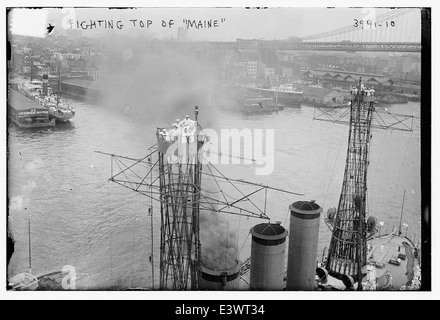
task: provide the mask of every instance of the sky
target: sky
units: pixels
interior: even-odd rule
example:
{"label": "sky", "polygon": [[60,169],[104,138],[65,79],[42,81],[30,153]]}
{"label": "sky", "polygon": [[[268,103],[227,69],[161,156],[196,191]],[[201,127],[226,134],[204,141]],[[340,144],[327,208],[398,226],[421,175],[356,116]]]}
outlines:
{"label": "sky", "polygon": [[[143,35],[160,39],[177,38],[177,28],[182,27],[188,29],[188,36],[190,40],[234,41],[238,38],[249,39],[282,40],[291,37],[298,37],[312,35],[345,27],[355,31],[333,39],[337,41],[347,40],[356,41],[366,41],[372,40],[398,42],[403,41],[420,42],[420,10],[413,8],[413,11],[397,17],[395,12],[400,13],[406,8],[399,7],[394,9],[386,8],[360,8],[340,7],[336,8],[316,7],[288,7],[272,6],[265,9],[258,8],[230,7],[225,8],[215,7],[200,7],[196,5],[189,7],[147,7],[141,4],[136,7],[130,8],[125,5],[125,9],[109,9],[107,5],[100,8],[94,7],[79,7],[75,3],[60,9],[48,8],[42,11],[48,12],[46,19],[36,19],[34,15],[40,15],[42,10],[16,9],[12,16],[24,16],[21,21],[26,21],[14,24],[33,32],[38,29],[44,31],[49,21],[57,28],[66,29],[80,28],[83,36],[93,36],[104,33],[109,30],[105,26],[105,22],[101,22],[101,28],[98,20],[120,21],[120,30],[114,25],[113,30],[121,35],[134,36]],[[377,26],[375,30],[362,30],[360,22],[369,20],[382,22],[381,27]],[[217,22],[215,27],[207,28],[203,26],[204,21]],[[40,27],[34,27],[31,22],[42,22]],[[93,21],[98,26],[92,29],[88,27]],[[201,21],[203,27],[196,27]],[[190,25],[187,21],[194,22]]]}

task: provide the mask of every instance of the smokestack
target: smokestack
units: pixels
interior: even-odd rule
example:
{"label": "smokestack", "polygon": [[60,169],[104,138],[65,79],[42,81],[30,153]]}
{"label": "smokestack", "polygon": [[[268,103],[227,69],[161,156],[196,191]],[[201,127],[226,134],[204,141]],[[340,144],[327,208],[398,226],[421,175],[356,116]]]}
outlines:
{"label": "smokestack", "polygon": [[242,265],[240,261],[236,260],[236,264],[233,268],[220,270],[209,268],[202,263],[201,267],[200,290],[213,290],[235,291],[239,290],[240,273],[241,265]]}
{"label": "smokestack", "polygon": [[47,74],[43,74],[43,95],[46,96],[48,95],[48,76]]}
{"label": "smokestack", "polygon": [[250,290],[283,290],[284,281],[283,281],[285,261],[285,250],[286,238],[288,233],[287,230],[278,223],[263,223],[255,226],[250,230],[252,235],[251,252],[250,277]]}
{"label": "smokestack", "polygon": [[317,250],[319,238],[319,231],[320,215],[322,208],[313,201],[297,201],[289,206],[290,212],[289,250],[288,255],[287,277],[286,290],[299,291],[297,290],[309,291],[313,291],[315,283],[316,264],[317,258]]}

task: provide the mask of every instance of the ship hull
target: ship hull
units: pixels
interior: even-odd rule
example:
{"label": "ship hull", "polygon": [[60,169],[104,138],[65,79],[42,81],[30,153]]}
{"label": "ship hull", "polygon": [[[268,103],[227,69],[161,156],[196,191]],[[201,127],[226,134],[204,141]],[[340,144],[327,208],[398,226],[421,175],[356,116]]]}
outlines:
{"label": "ship hull", "polygon": [[63,115],[55,114],[55,112],[49,111],[49,118],[57,123],[65,123],[70,122],[70,119],[72,119],[74,115],[72,114]]}

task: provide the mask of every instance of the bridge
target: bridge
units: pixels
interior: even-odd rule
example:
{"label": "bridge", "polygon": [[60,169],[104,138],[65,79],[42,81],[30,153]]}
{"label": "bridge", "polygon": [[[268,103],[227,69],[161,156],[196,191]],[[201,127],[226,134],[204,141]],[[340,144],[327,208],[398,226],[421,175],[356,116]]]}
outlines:
{"label": "bridge", "polygon": [[353,51],[402,52],[421,52],[421,42],[353,42],[349,41],[337,42],[293,42],[277,40],[268,41],[262,40],[247,40],[239,39],[235,42],[211,42],[209,45],[215,48],[220,49],[256,50],[262,49],[283,50],[301,50],[324,51]]}
{"label": "bridge", "polygon": [[213,49],[246,50],[252,51],[265,50],[299,50],[322,51],[344,51],[348,52],[353,51],[388,52],[421,52],[422,47],[420,41],[421,27],[420,23],[421,9],[417,8],[404,8],[391,10],[381,15],[366,19],[365,21],[354,19],[354,23],[348,26],[316,34],[299,37],[292,37],[291,39],[283,40],[238,39],[234,42],[194,42],[188,45],[194,47],[206,45]]}

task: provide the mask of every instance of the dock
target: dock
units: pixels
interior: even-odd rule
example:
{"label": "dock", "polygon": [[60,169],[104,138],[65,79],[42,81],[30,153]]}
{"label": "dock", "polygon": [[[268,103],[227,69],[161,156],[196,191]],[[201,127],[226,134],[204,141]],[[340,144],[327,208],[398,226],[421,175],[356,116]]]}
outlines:
{"label": "dock", "polygon": [[16,125],[21,128],[48,127],[55,126],[55,120],[49,120],[49,112],[47,108],[28,98],[13,89],[8,89],[8,118]]}

